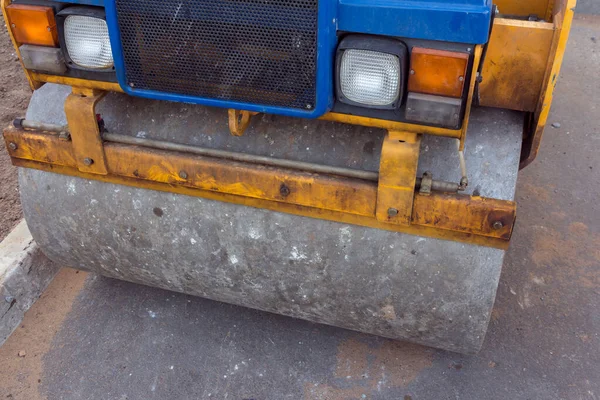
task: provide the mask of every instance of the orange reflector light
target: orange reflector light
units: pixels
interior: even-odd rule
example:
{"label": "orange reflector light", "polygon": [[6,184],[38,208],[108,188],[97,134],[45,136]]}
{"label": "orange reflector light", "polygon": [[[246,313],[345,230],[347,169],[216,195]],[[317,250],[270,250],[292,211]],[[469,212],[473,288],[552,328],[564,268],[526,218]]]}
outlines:
{"label": "orange reflector light", "polygon": [[13,33],[15,40],[20,44],[27,44],[57,47],[58,43],[58,35],[54,15],[53,7],[13,4],[11,4],[6,7],[8,22]]}
{"label": "orange reflector light", "polygon": [[408,91],[429,94],[452,97],[458,98],[462,96],[464,86],[465,85],[469,54],[424,48],[414,47],[411,55],[410,70],[408,84]]}

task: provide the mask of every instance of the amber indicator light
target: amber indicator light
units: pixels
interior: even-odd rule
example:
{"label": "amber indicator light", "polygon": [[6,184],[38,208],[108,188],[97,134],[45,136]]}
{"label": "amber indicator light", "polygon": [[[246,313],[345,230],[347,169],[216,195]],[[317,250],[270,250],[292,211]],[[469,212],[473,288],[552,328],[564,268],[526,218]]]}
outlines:
{"label": "amber indicator light", "polygon": [[10,28],[18,44],[27,44],[56,47],[58,46],[58,34],[54,16],[54,12],[52,7],[14,4],[11,4],[6,7],[6,11]]}
{"label": "amber indicator light", "polygon": [[469,59],[469,54],[465,53],[453,52],[440,50],[415,47],[412,49],[408,82],[408,91],[413,92],[458,98],[462,97],[464,87],[466,79],[467,68]]}

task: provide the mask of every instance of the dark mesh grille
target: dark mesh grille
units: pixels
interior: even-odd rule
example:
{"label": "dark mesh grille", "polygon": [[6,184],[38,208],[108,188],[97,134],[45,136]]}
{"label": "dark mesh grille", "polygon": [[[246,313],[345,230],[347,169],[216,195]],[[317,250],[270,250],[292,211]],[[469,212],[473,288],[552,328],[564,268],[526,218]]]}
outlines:
{"label": "dark mesh grille", "polygon": [[303,109],[314,107],[316,94],[317,0],[115,0],[124,55],[127,83],[134,88],[224,100]]}

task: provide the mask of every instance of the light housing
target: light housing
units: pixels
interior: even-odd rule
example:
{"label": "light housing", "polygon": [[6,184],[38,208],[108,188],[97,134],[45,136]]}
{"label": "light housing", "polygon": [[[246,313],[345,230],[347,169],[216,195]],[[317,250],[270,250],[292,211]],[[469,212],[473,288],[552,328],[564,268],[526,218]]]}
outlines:
{"label": "light housing", "polygon": [[17,43],[52,47],[56,47],[59,44],[57,28],[54,15],[54,11],[52,7],[16,4],[11,4],[6,7],[7,22]]}
{"label": "light housing", "polygon": [[68,7],[57,14],[61,46],[64,50],[65,58],[69,67],[92,71],[114,71],[114,63],[107,24],[105,18],[104,10],[90,7]]}
{"label": "light housing", "polygon": [[352,35],[344,38],[339,44],[336,57],[336,96],[340,102],[354,106],[386,110],[397,109],[402,102],[404,92],[407,58],[407,49],[404,43],[396,39],[375,37],[364,35]]}

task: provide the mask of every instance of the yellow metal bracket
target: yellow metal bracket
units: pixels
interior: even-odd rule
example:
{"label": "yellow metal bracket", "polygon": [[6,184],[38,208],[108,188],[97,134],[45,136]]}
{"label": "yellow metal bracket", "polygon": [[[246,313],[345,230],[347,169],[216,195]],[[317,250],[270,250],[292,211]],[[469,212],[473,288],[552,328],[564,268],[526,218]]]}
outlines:
{"label": "yellow metal bracket", "polygon": [[379,221],[385,221],[390,223],[408,226],[411,222],[417,169],[420,149],[421,135],[409,132],[389,131],[383,142],[380,164],[376,211],[376,216]]}
{"label": "yellow metal bracket", "polygon": [[258,114],[255,112],[251,112],[242,110],[230,109],[228,111],[228,121],[230,133],[235,136],[242,136],[249,125],[251,120],[252,116]]}
{"label": "yellow metal bracket", "polygon": [[101,134],[95,112],[95,106],[102,98],[106,92],[98,91],[94,89],[78,88],[73,88],[73,92],[67,97],[64,107],[73,146],[74,153],[78,169],[83,172],[105,175],[108,173],[105,157]]}

